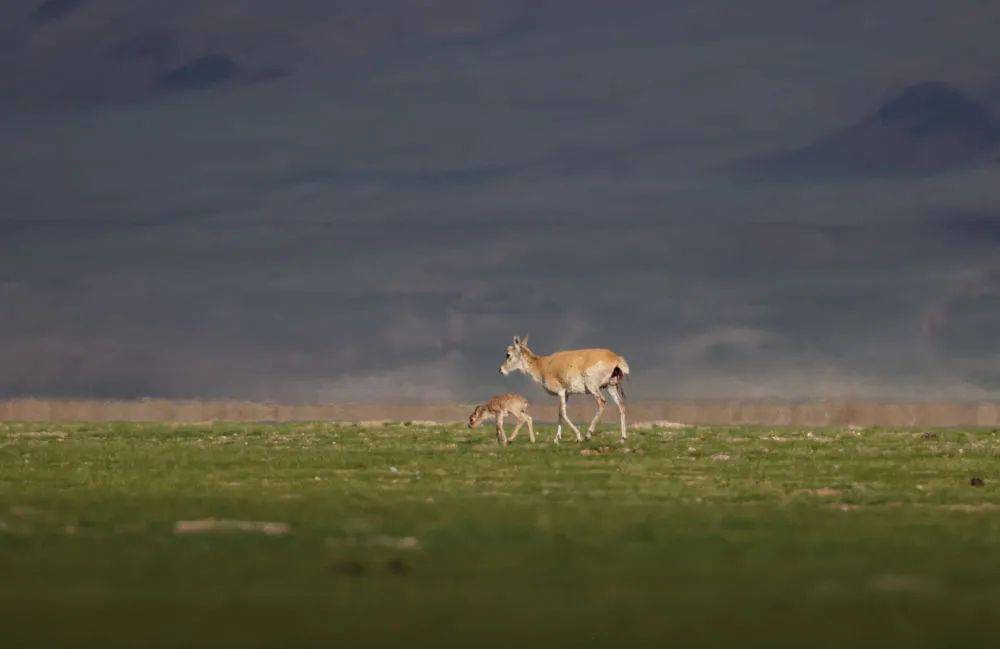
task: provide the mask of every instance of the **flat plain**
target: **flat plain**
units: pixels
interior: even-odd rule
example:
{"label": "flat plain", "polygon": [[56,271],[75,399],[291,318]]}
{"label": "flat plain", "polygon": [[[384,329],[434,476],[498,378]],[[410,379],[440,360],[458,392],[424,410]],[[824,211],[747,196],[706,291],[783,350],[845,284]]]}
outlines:
{"label": "flat plain", "polygon": [[491,429],[421,423],[364,426],[328,423],[179,425],[0,423],[0,632],[4,647],[160,647],[433,646],[928,647],[987,646],[1000,632],[1000,437],[996,429],[905,429],[702,427],[636,429],[624,447],[609,426],[591,442],[553,445],[551,426],[540,426],[539,444],[529,445],[525,432],[508,448],[497,447]]}

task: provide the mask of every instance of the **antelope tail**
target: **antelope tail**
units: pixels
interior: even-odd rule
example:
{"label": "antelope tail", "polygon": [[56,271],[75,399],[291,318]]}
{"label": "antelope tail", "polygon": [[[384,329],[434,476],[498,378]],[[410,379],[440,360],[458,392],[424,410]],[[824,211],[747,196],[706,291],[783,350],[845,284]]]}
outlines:
{"label": "antelope tail", "polygon": [[626,395],[623,384],[628,376],[627,364],[624,371],[620,365],[616,365],[611,374],[609,383],[610,383],[616,386],[621,396],[623,403],[626,399]]}

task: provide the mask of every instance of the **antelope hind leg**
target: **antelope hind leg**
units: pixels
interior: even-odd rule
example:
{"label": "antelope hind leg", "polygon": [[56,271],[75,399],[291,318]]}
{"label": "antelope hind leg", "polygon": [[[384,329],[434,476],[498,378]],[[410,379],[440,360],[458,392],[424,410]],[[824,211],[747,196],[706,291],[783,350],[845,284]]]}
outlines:
{"label": "antelope hind leg", "polygon": [[603,413],[606,404],[606,400],[601,392],[601,388],[598,388],[590,393],[595,397],[597,404],[597,410],[594,417],[589,426],[585,437],[587,440],[591,439],[593,433]]}
{"label": "antelope hind leg", "polygon": [[620,441],[624,443],[627,439],[626,416],[620,393],[617,385],[609,385],[607,389],[612,399],[618,408],[620,415],[621,436]]}

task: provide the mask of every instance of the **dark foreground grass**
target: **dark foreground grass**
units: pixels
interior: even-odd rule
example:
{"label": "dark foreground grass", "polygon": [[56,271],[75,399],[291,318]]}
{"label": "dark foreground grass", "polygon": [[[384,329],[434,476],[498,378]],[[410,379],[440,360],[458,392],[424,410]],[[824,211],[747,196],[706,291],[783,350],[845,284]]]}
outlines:
{"label": "dark foreground grass", "polygon": [[[365,428],[330,424],[205,426],[0,424],[0,636],[3,647],[260,647],[468,646],[830,647],[989,647],[1000,634],[1000,436],[996,431],[776,430],[746,428],[637,431],[624,449],[609,431],[592,443],[551,445],[551,430],[543,428],[543,443],[498,449],[488,431],[418,425]],[[288,533],[269,535],[253,530],[176,534],[176,521],[209,518],[288,523]]]}

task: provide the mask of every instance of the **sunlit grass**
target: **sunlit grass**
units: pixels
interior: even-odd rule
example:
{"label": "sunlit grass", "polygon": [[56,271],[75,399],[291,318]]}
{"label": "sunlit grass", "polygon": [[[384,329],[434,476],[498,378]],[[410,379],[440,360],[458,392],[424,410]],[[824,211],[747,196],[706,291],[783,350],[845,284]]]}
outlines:
{"label": "sunlit grass", "polygon": [[[6,646],[394,646],[430,643],[439,646],[582,645],[831,647],[870,646],[946,647],[980,645],[1000,631],[1000,490],[1000,434],[992,430],[905,431],[830,429],[702,428],[635,431],[624,448],[609,429],[590,443],[553,445],[551,427],[542,427],[538,445],[521,438],[504,450],[495,444],[490,430],[420,424],[365,427],[312,423],[288,425],[30,424],[0,424],[0,633]],[[229,530],[175,534],[177,521],[205,519],[286,523],[288,533]]]}

